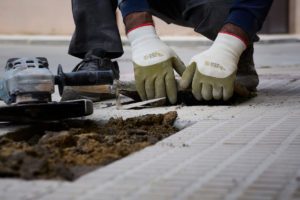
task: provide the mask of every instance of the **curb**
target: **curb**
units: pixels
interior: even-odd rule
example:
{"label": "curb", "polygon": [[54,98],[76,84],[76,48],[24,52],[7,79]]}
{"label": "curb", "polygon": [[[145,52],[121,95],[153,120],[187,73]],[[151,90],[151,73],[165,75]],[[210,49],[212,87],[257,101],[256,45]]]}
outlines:
{"label": "curb", "polygon": [[[71,36],[57,36],[39,35],[35,36],[23,35],[0,35],[0,44],[21,45],[69,45],[71,40]],[[161,39],[167,44],[173,46],[186,46],[190,47],[202,45],[211,45],[212,41],[202,36],[162,36]],[[260,39],[259,44],[268,44],[289,43],[296,43],[300,42],[300,35],[259,35]],[[124,46],[128,46],[130,45],[128,40],[124,35],[121,38]]]}
{"label": "curb", "polygon": [[34,36],[28,35],[0,35],[0,44],[4,44],[21,45],[67,45],[70,43],[71,37],[69,36],[56,36],[38,35]]}

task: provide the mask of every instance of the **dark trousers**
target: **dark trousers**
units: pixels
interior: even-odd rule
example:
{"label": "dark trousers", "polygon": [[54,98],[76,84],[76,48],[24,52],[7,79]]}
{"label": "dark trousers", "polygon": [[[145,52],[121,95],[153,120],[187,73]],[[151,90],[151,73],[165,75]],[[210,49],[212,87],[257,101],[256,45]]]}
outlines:
{"label": "dark trousers", "polygon": [[[120,57],[123,53],[123,49],[116,21],[115,12],[117,8],[117,0],[72,0],[72,10],[76,28],[71,41],[69,49],[69,54],[81,58],[90,50],[101,49],[106,52],[106,56],[112,58]],[[196,32],[200,33],[212,40],[214,40],[218,32],[224,24],[224,23],[229,11],[230,5],[233,0],[148,0],[150,7],[150,12],[168,23],[172,23],[188,27],[194,28]]]}

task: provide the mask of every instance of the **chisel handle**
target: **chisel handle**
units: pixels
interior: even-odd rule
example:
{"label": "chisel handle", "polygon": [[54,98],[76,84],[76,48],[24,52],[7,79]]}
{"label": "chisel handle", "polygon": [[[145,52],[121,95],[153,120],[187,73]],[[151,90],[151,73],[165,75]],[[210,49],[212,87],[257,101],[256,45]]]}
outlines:
{"label": "chisel handle", "polygon": [[58,68],[58,74],[55,78],[55,84],[58,85],[60,95],[62,95],[64,87],[67,86],[83,86],[102,85],[113,85],[113,82],[116,78],[114,73],[113,70],[92,71],[81,71],[66,73],[64,73],[61,65],[59,65]]}
{"label": "chisel handle", "polygon": [[65,86],[81,86],[94,85],[113,84],[114,76],[113,71],[111,70],[108,70],[104,71],[84,71],[65,73],[64,76],[64,80]]}

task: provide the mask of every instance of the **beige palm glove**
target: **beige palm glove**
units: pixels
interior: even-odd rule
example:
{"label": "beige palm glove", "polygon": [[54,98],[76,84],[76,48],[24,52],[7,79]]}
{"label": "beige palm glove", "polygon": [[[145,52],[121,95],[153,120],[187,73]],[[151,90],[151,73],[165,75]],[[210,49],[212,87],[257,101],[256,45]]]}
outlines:
{"label": "beige palm glove", "polygon": [[192,83],[192,92],[194,96],[197,100],[222,100],[226,101],[232,97],[234,90],[234,82],[236,78],[237,67],[239,59],[242,53],[246,48],[245,44],[242,40],[235,36],[230,34],[224,33],[219,33],[216,39],[211,47],[207,50],[197,55],[192,58],[189,66],[182,76],[182,80],[180,82],[180,87],[183,89],[187,89]]}
{"label": "beige palm glove", "polygon": [[150,99],[163,97],[167,97],[170,103],[174,104],[177,100],[177,87],[174,74],[174,68],[180,76],[185,71],[185,65],[179,58],[173,50],[160,40],[156,33],[154,26],[150,25],[146,25],[132,30],[128,34],[128,38],[131,44],[132,48],[132,59],[134,66],[134,70],[136,85],[137,90],[142,100],[146,100]]}

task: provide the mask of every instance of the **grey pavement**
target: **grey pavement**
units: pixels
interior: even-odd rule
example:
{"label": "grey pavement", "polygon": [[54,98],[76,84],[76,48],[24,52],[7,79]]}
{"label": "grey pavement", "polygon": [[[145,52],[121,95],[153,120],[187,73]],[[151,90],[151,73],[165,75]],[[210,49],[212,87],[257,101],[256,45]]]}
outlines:
{"label": "grey pavement", "polygon": [[[67,54],[68,49],[68,45],[58,45],[44,44],[38,45],[14,44],[10,43],[6,44],[0,43],[0,66],[4,66],[7,60],[8,59],[14,57],[42,56],[47,57],[50,63],[51,69],[55,72],[58,64],[62,64],[65,70],[66,71],[71,70],[80,60],[76,58],[72,57]],[[300,42],[283,42],[275,43],[260,44],[256,44],[255,49],[255,57],[256,65],[258,68],[262,66],[273,66],[271,67],[280,66],[288,66],[292,65],[299,64],[299,54]],[[189,60],[193,55],[206,49],[210,46],[205,43],[200,43],[200,46],[194,45],[182,45],[183,41],[176,44],[178,45],[173,46],[174,50],[179,54],[183,61],[187,64]],[[129,46],[124,46],[125,54],[119,59],[121,72],[122,75],[132,73],[132,69],[130,61],[131,53]],[[1,73],[4,67],[0,67],[0,71]]]}
{"label": "grey pavement", "polygon": [[[103,108],[100,103],[95,105],[96,111],[90,118],[100,120],[105,120],[111,117],[128,117],[151,113],[161,113],[176,110],[179,116],[176,125],[184,129],[172,136],[156,144],[88,174],[73,182],[45,181],[23,181],[16,179],[0,179],[0,200],[24,199],[45,200],[60,200],[70,199],[91,200],[96,199],[182,199],[199,200],[225,199],[229,200],[236,199],[246,200],[255,199],[261,200],[274,199],[300,199],[300,68],[300,43],[270,44],[256,44],[255,59],[261,81],[258,90],[258,96],[237,105],[211,106],[175,106],[137,110],[119,110],[115,107]],[[16,45],[0,44],[0,65],[4,65],[5,61],[10,57],[19,56],[46,56],[50,61],[53,72],[59,62],[66,67],[65,71],[71,70],[78,60],[66,55],[67,46],[51,45],[44,46],[36,45]],[[174,47],[175,51],[180,55],[185,63],[196,53],[210,47],[206,45],[199,47]],[[126,47],[126,54],[119,60],[123,79],[132,78],[132,70],[130,62],[130,48]],[[8,131],[3,129],[2,134]]]}

